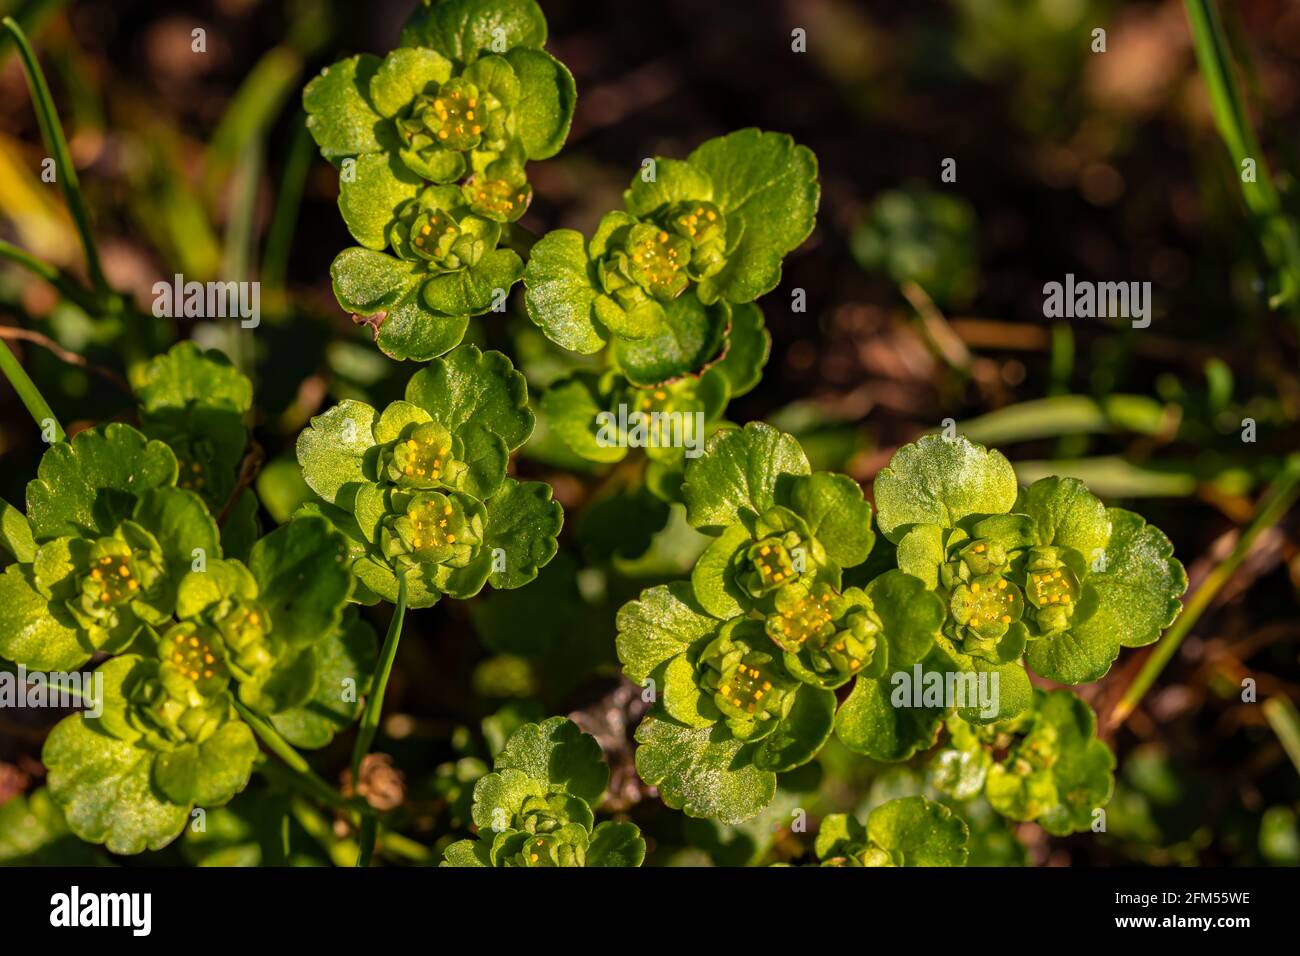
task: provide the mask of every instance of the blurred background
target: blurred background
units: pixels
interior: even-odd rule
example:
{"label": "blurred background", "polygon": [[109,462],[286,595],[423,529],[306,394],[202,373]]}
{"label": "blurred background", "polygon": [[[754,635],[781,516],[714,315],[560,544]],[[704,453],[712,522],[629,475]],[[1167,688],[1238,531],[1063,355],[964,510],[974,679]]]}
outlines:
{"label": "blurred background", "polygon": [[[557,158],[528,167],[537,197],[522,224],[538,233],[564,225],[589,232],[649,155],[683,156],[704,139],[747,125],[787,132],[818,154],[823,194],[817,231],[787,262],[782,285],[761,302],[774,343],[761,386],[731,405],[732,421],[763,419],[799,436],[816,468],[842,470],[867,483],[900,445],[953,419],[961,433],[1004,450],[1026,482],[1049,472],[1081,477],[1108,503],[1135,509],[1168,533],[1195,586],[1228,554],[1286,454],[1300,448],[1300,363],[1295,306],[1269,307],[1278,282],[1213,119],[1181,0],[707,0],[544,0],[552,52],[574,72],[580,96],[569,145]],[[335,207],[338,174],[318,157],[302,123],[300,87],[335,58],[392,47],[412,0],[143,2],[134,0],[0,0],[26,26],[49,77],[92,214],[109,280],[147,312],[158,279],[260,278],[263,325],[231,352],[257,384],[254,435],[266,458],[256,481],[266,527],[284,519],[308,493],[297,477],[292,442],[310,417],[344,396],[381,404],[399,396],[414,366],[388,361],[332,299],[327,267],[350,239]],[[552,483],[567,512],[561,553],[533,586],[411,614],[387,699],[385,723],[362,785],[391,811],[412,843],[380,848],[385,862],[436,863],[443,844],[466,833],[472,784],[519,721],[567,712],[601,740],[614,773],[604,812],[629,814],[646,831],[652,864],[744,864],[806,859],[812,834],[790,829],[792,813],[861,809],[926,786],[910,766],[877,766],[831,743],[816,764],[786,776],[772,808],[739,828],[685,818],[661,805],[634,774],[630,734],[640,716],[640,692],[617,676],[613,611],[642,588],[683,574],[703,545],[677,512],[628,484],[627,474],[568,459],[539,440],[515,467]],[[976,836],[973,863],[1216,865],[1300,864],[1300,774],[1259,704],[1241,701],[1243,678],[1255,680],[1259,697],[1300,698],[1299,521],[1294,514],[1265,532],[1127,721],[1107,720],[1148,653],[1127,650],[1102,682],[1082,688],[1120,762],[1106,833],[1051,839],[1033,823],[1011,828],[979,805],[964,808]],[[121,380],[130,361],[184,337],[229,349],[226,330],[191,320],[154,320],[141,329],[98,320],[19,269],[0,263],[0,327],[69,429],[135,414]],[[1300,163],[1300,3],[1240,0],[1221,6],[1250,114],[1289,217]],[[83,269],[77,236],[56,186],[40,179],[44,149],[13,44],[0,40],[0,238],[75,274]],[[0,712],[0,818],[25,819],[24,840],[0,827],[0,862],[106,861],[106,853],[76,843],[40,799],[40,745],[57,712]],[[256,782],[201,836],[131,861],[263,863],[281,795]],[[1152,324],[1043,318],[1043,283],[1079,279],[1152,282]],[[527,320],[517,291],[509,312],[470,323],[478,342],[507,351],[539,389],[580,363],[550,345]],[[14,393],[0,381],[0,498],[19,504],[44,446]],[[352,860],[347,826],[295,805],[302,864]],[[344,771],[349,738],[312,757],[332,781]],[[956,182],[940,181],[946,158],[955,159]],[[205,30],[206,53],[192,51],[193,30]],[[805,290],[806,312],[791,309],[794,290]],[[1105,29],[1105,53],[1093,52],[1095,28]],[[382,632],[388,610],[368,612]]]}

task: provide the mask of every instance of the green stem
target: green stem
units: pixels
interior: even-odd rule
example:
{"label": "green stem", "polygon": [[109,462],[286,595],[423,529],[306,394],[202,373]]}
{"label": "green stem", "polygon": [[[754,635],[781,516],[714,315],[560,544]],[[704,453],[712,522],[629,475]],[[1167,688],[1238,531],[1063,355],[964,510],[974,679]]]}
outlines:
{"label": "green stem", "polygon": [[1300,494],[1300,454],[1289,459],[1283,471],[1258,505],[1255,516],[1226,559],[1210,571],[1199,587],[1185,603],[1182,613],[1155,647],[1138,674],[1112,712],[1110,722],[1117,727],[1133,712],[1190,631],[1249,553],[1259,536],[1283,517]]}
{"label": "green stem", "polygon": [[54,159],[59,183],[82,242],[91,283],[96,292],[106,297],[112,293],[102,269],[100,258],[90,227],[90,220],[78,178],[47,82],[23,30],[12,17],[5,17],[2,24],[14,39],[24,66],[35,112],[43,139]]}
{"label": "green stem", "polygon": [[404,574],[399,573],[398,578],[399,587],[397,603],[380,655],[379,667],[371,693],[367,699],[359,726],[352,756],[351,770],[355,788],[359,784],[361,763],[368,752],[376,734],[380,718],[386,687],[390,677],[400,638],[407,605],[407,587]]}
{"label": "green stem", "polygon": [[1300,773],[1300,714],[1289,699],[1280,696],[1271,698],[1263,703],[1264,713],[1296,769]]}
{"label": "green stem", "polygon": [[66,434],[51,408],[6,343],[0,341],[0,370],[9,381],[43,433],[49,422],[54,425],[54,441],[66,441]]}
{"label": "green stem", "polygon": [[[1280,197],[1242,102],[1224,29],[1213,0],[1184,0],[1199,66],[1208,89],[1216,125],[1233,159],[1245,202],[1258,223],[1261,244],[1274,267],[1282,272],[1287,286],[1282,292],[1294,295],[1300,291],[1300,237],[1293,222],[1283,212]],[[1242,178],[1242,166],[1245,159],[1252,160],[1256,168],[1252,182]]]}
{"label": "green stem", "polygon": [[304,121],[296,124],[296,133],[286,160],[274,209],[268,230],[263,254],[261,271],[263,283],[267,290],[278,291],[284,289],[287,264],[305,183],[314,155],[314,144]]}
{"label": "green stem", "polygon": [[76,305],[89,314],[94,315],[99,306],[92,295],[59,269],[39,259],[22,249],[0,239],[0,257],[15,263],[49,284],[64,298]]}
{"label": "green stem", "polygon": [[368,816],[362,819],[359,831],[359,848],[355,866],[359,868],[365,868],[369,866],[374,852],[378,826],[375,816]]}
{"label": "green stem", "polygon": [[283,761],[285,768],[272,764],[262,766],[269,776],[273,776],[328,806],[343,811],[367,812],[369,808],[349,800],[318,776],[303,757],[279,734],[269,722],[237,700],[234,705],[243,720],[249,725],[270,751]]}
{"label": "green stem", "polygon": [[[255,210],[261,173],[262,143],[255,137],[246,143],[241,154],[233,189],[232,212],[224,239],[222,271],[226,279],[238,282],[251,281],[250,268],[255,225]],[[229,354],[235,366],[252,379],[254,370],[251,347],[246,349],[245,332],[241,319],[232,317],[229,321],[228,332],[230,345]]]}

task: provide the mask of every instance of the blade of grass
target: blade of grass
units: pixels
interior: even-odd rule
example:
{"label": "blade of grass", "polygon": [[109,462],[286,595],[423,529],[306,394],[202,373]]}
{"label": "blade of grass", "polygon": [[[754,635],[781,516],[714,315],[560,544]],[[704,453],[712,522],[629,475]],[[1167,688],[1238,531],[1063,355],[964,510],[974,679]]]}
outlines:
{"label": "blade of grass", "polygon": [[1111,713],[1110,724],[1117,727],[1132,713],[1176,652],[1181,643],[1250,552],[1259,536],[1283,517],[1300,494],[1300,454],[1289,459],[1286,467],[1257,507],[1255,516],[1226,559],[1212,569],[1185,604],[1182,612],[1152,651],[1139,672]]}
{"label": "blade of grass", "polygon": [[[251,266],[253,255],[256,204],[259,190],[262,159],[262,142],[258,138],[246,142],[237,165],[231,216],[225,235],[222,271],[227,280],[239,282],[252,281]],[[245,330],[241,321],[235,319],[228,322],[229,354],[236,367],[253,379],[253,361],[252,348],[245,350]]]}
{"label": "blade of grass", "polygon": [[66,434],[54,413],[39,390],[8,346],[7,342],[0,341],[0,370],[9,381],[40,429],[44,432],[48,424],[52,423],[54,431],[54,441],[66,441]]}
{"label": "blade of grass", "polygon": [[[1255,218],[1261,244],[1272,265],[1281,274],[1282,288],[1274,298],[1273,305],[1290,304],[1294,308],[1300,295],[1300,236],[1293,221],[1284,214],[1280,196],[1244,108],[1223,24],[1213,0],[1184,0],[1199,67],[1208,89],[1216,125],[1233,159],[1246,205]],[[1249,181],[1241,175],[1244,161],[1249,159],[1255,165],[1255,174]]]}
{"label": "blade of grass", "polygon": [[1291,701],[1284,697],[1272,697],[1264,702],[1263,710],[1267,720],[1282,744],[1296,770],[1300,774],[1300,715]]}
{"label": "blade of grass", "polygon": [[12,17],[4,17],[3,25],[16,44],[25,70],[35,112],[44,142],[54,158],[59,183],[81,239],[91,283],[96,292],[106,297],[112,294],[102,269],[100,258],[90,226],[90,220],[78,178],[46,79],[22,29]]}
{"label": "blade of grass", "polygon": [[[286,773],[290,773],[293,783],[300,791],[325,805],[342,811],[369,812],[369,808],[357,801],[349,800],[315,773],[302,755],[278,733],[271,724],[235,699],[234,708],[269,750],[283,761]],[[289,779],[281,777],[289,784]],[[276,771],[269,771],[274,775]]]}
{"label": "blade of grass", "polygon": [[314,156],[314,145],[305,122],[295,123],[295,134],[285,164],[264,248],[261,273],[264,285],[268,291],[278,292],[284,288],[288,259],[306,179]]}

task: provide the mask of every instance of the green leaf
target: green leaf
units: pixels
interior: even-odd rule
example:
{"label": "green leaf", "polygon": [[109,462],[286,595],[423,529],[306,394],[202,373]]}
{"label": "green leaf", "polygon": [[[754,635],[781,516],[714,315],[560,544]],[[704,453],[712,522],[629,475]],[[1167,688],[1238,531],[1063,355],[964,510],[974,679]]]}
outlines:
{"label": "green leaf", "polygon": [[343,730],[359,717],[377,661],[378,641],[374,630],[354,609],[345,612],[341,625],[322,640],[315,648],[317,660],[317,680],[311,699],[301,706],[282,711],[272,716],[271,723],[294,746],[307,749],[318,749],[329,744],[336,733]]}
{"label": "green leaf", "polygon": [[461,840],[448,846],[444,852],[444,858],[438,865],[444,867],[491,867],[490,852],[490,845],[481,841]]}
{"label": "green leaf", "polygon": [[576,86],[572,75],[564,65],[543,50],[518,47],[507,52],[506,57],[519,79],[520,98],[513,108],[517,134],[529,159],[537,160],[550,158],[560,152],[568,135],[576,102]]}
{"label": "green leaf", "polygon": [[535,0],[447,0],[433,6],[418,7],[404,26],[401,37],[401,45],[430,47],[462,63],[471,62],[483,53],[506,52],[516,47],[540,48],[546,43],[547,29],[545,17]]}
{"label": "green leaf", "polygon": [[1091,828],[1095,811],[1106,804],[1113,790],[1114,755],[1096,736],[1096,718],[1089,706],[1069,691],[1035,692],[1034,710],[1022,737],[1012,744],[1006,762],[996,763],[989,771],[985,794],[996,811],[1015,820],[1036,820],[1050,833],[1058,836]]}
{"label": "green leaf", "polygon": [[361,54],[335,63],[323,69],[320,75],[307,84],[303,93],[303,104],[307,115],[307,127],[325,158],[332,162],[351,156],[382,151],[377,132],[384,120],[374,109],[366,98],[370,83],[380,64],[379,58],[369,54]]}
{"label": "green leaf", "polygon": [[524,267],[521,258],[512,249],[498,248],[487,253],[475,264],[465,269],[433,276],[422,287],[423,302],[436,313],[447,316],[477,315],[489,311],[499,299],[504,300],[504,296],[523,275]]}
{"label": "green leaf", "polygon": [[323,518],[302,517],[291,520],[257,542],[250,555],[249,568],[259,585],[259,600],[271,618],[273,635],[291,647],[302,648],[319,641],[338,627],[352,583],[347,561],[347,547],[343,536]]}
{"label": "green leaf", "polygon": [[691,575],[691,583],[694,594],[702,607],[717,618],[725,620],[742,614],[752,606],[754,600],[742,591],[733,576],[734,562],[737,551],[748,547],[753,539],[744,525],[736,524],[728,527],[707,547],[697,560]]}
{"label": "green leaf", "polygon": [[528,389],[525,377],[515,369],[509,358],[499,351],[482,352],[472,343],[460,346],[416,372],[408,382],[405,392],[406,400],[424,409],[439,423],[456,434],[472,424],[500,436],[511,451],[519,447],[530,437],[534,426],[534,417],[528,405]]}
{"label": "green leaf", "polygon": [[754,767],[779,773],[789,771],[810,761],[830,737],[835,723],[836,697],[833,691],[802,685],[795,694],[790,711],[781,718],[774,731],[759,742],[753,758]]}
{"label": "green leaf", "polygon": [[820,194],[816,156],[805,147],[796,145],[790,136],[750,128],[704,142],[687,158],[691,166],[707,175],[713,186],[711,200],[722,209],[728,225],[728,252],[724,269],[700,284],[700,298],[705,301],[751,302],[780,284],[782,258],[805,241],[814,227]]}
{"label": "green leaf", "polygon": [[[840,741],[851,750],[881,761],[897,761],[904,760],[932,745],[946,708],[919,706],[915,700],[906,702],[911,706],[895,705],[892,701],[900,689],[893,683],[859,676],[849,696],[842,703],[836,716],[835,732]],[[895,674],[911,675],[895,670]]]}
{"label": "green leaf", "polygon": [[151,775],[154,753],[90,729],[81,713],[64,718],[47,737],[41,757],[47,769],[49,791],[64,813],[70,828],[83,840],[104,845],[113,853],[130,854],[163,848],[180,834],[188,819],[188,807],[166,801],[154,788]]}
{"label": "green leaf", "polygon": [[778,488],[784,476],[808,475],[810,467],[797,439],[761,422],[751,422],[742,429],[721,430],[708,440],[703,456],[687,464],[683,493],[689,522],[695,528],[714,535],[733,523],[749,523],[775,504]]}
{"label": "green leaf", "polygon": [[376,250],[351,247],[340,252],[331,265],[330,272],[335,295],[341,307],[359,315],[368,316],[410,306],[413,295],[418,302],[417,291],[429,275],[423,263],[408,262]]}
{"label": "green leaf", "polygon": [[245,488],[240,493],[220,529],[220,541],[222,553],[226,557],[247,561],[251,549],[260,534],[260,526],[258,518],[259,504],[257,497],[250,488]]}
{"label": "green leaf", "polygon": [[[499,490],[487,503],[487,520],[483,546],[493,553],[493,568],[489,580],[494,588],[517,588],[533,580],[541,567],[548,563],[558,550],[556,540],[563,523],[563,508],[552,499],[552,487],[544,482],[519,482],[507,477]],[[497,570],[497,555],[503,557],[504,569]]]}
{"label": "green leaf", "polygon": [[200,757],[195,795],[195,802],[208,807],[224,804],[246,787],[258,752],[258,746],[250,728],[243,721],[233,720],[225,724],[199,746]]}
{"label": "green leaf", "polygon": [[1021,492],[1014,508],[1016,513],[1028,515],[1034,522],[1035,543],[1039,545],[1068,547],[1077,550],[1090,561],[1105,549],[1111,533],[1111,523],[1105,507],[1080,480],[1070,478],[1048,477],[1037,481]]}
{"label": "green leaf", "polygon": [[373,429],[376,411],[364,403],[348,399],[312,419],[309,427],[299,434],[296,445],[296,454],[306,483],[327,502],[334,503],[341,490],[368,481],[367,454],[374,446]]}
{"label": "green leaf", "polygon": [[636,385],[648,386],[703,369],[721,350],[729,317],[729,308],[724,304],[706,305],[693,293],[689,291],[663,305],[663,322],[656,325],[651,333],[635,340],[616,336],[613,345],[614,355],[629,381]]}
{"label": "green leaf", "polygon": [[541,723],[527,723],[518,728],[496,758],[495,765],[496,770],[517,769],[531,778],[562,789],[594,806],[599,802],[607,786],[609,774],[600,746],[594,737],[584,733],[571,721],[563,717],[552,717]]}
{"label": "green leaf", "polygon": [[166,352],[132,368],[130,376],[132,388],[145,411],[156,412],[165,409],[183,409],[195,404],[215,408],[227,409],[241,415],[252,407],[253,389],[251,381],[234,367],[224,353],[214,349],[204,350],[191,341],[183,341]]}
{"label": "green leaf", "polygon": [[[1132,512],[1114,508],[1106,510],[1112,530],[1104,555],[1092,561],[1092,570],[1085,578],[1085,595],[1068,630],[1030,643],[1026,659],[1035,672],[1059,683],[1078,684],[1097,680],[1107,672],[1123,646],[1140,647],[1154,642],[1179,613],[1187,581],[1185,569],[1173,556],[1173,546],[1162,532]],[[1086,604],[1096,607],[1088,615]]]}
{"label": "green leaf", "polygon": [[647,218],[676,202],[699,200],[709,201],[713,200],[713,183],[706,172],[686,161],[668,158],[655,157],[655,177],[648,181],[640,173],[634,178],[630,187],[622,194],[627,212],[638,218]]}
{"label": "green leaf", "polygon": [[918,579],[900,571],[889,571],[869,582],[864,591],[881,621],[884,639],[888,642],[888,666],[895,671],[909,667],[925,659],[934,645],[934,640],[946,618],[947,612],[941,599]]}
{"label": "green leaf", "polygon": [[852,815],[840,813],[832,813],[824,817],[819,828],[814,844],[814,851],[819,860],[824,860],[838,856],[847,856],[855,847],[866,843],[866,828]]}
{"label": "green leaf", "polygon": [[967,843],[969,831],[965,823],[947,807],[917,795],[889,801],[874,809],[868,817],[866,829],[870,842],[889,853],[896,866],[964,866],[967,858]]}
{"label": "green leaf", "polygon": [[113,423],[79,433],[71,441],[54,444],[42,457],[35,479],[27,485],[27,512],[35,541],[42,542],[61,536],[93,537],[110,534],[133,511],[137,497],[152,488],[174,485],[177,474],[176,458],[164,443],[150,440],[128,425]]}
{"label": "green leaf", "polygon": [[931,523],[950,529],[966,516],[1005,513],[1015,504],[1017,493],[1015,473],[1010,464],[998,451],[986,449],[962,437],[947,439],[940,436],[926,436],[899,449],[888,466],[877,475],[874,485],[878,525],[889,541],[898,542],[913,525]]}
{"label": "green leaf", "polygon": [[1165,627],[1171,624],[1181,609],[1180,598],[1187,588],[1187,575],[1182,565],[1173,555],[1173,546],[1164,533],[1136,513],[1110,507],[1107,511],[1112,530],[1105,554],[1105,571],[1091,573],[1087,579],[1098,591],[1100,602],[1097,612],[1082,624],[1081,629],[1089,633],[1095,628],[1113,629],[1124,647],[1140,647],[1156,642]]}
{"label": "green leaf", "polygon": [[731,309],[731,323],[726,335],[724,355],[704,372],[703,379],[721,378],[726,380],[730,397],[738,397],[752,390],[759,382],[770,353],[771,337],[765,326],[763,313],[758,306],[752,303],[734,304]]}
{"label": "green leaf", "polygon": [[369,82],[369,97],[376,110],[384,117],[394,117],[417,96],[447,81],[452,76],[453,68],[449,60],[434,50],[421,48],[399,48],[388,53]]}
{"label": "green leaf", "polygon": [[587,373],[577,373],[572,377],[554,384],[541,393],[540,406],[552,432],[569,448],[586,460],[607,463],[617,462],[627,456],[628,450],[624,445],[603,439],[599,415],[607,410],[600,392],[597,377]]}
{"label": "green leaf", "polygon": [[592,285],[586,239],[578,232],[569,228],[550,231],[533,245],[524,274],[525,302],[529,317],[551,341],[563,348],[585,354],[593,354],[605,346],[605,337],[593,320],[593,305],[599,291]]}
{"label": "green leaf", "polygon": [[702,638],[712,635],[718,629],[719,621],[707,615],[696,601],[689,585],[683,581],[643,590],[638,599],[623,605],[618,612],[616,648],[626,677],[640,686],[662,665]]}
{"label": "green leaf", "polygon": [[392,153],[376,153],[358,156],[352,177],[341,179],[338,203],[340,212],[352,236],[363,246],[372,250],[383,250],[388,244],[388,229],[396,218],[397,209],[405,202],[415,198],[424,181],[409,169]]}
{"label": "green leaf", "polygon": [[812,533],[826,550],[828,556],[843,568],[848,568],[865,562],[876,539],[872,530],[871,507],[864,499],[861,487],[847,475],[817,472],[810,475],[797,477],[790,484],[786,504],[807,522]]}
{"label": "green leaf", "polygon": [[0,498],[0,550],[17,561],[32,562],[36,552],[36,546],[32,533],[30,523],[22,512],[6,501]]}
{"label": "green leaf", "polygon": [[170,616],[175,606],[176,592],[183,570],[191,566],[201,552],[204,560],[219,559],[222,554],[218,527],[203,502],[195,493],[170,487],[148,490],[138,501],[133,516],[136,522],[155,536],[162,551],[168,571],[160,580],[160,595],[152,604],[163,616]]}
{"label": "green leaf", "polygon": [[754,747],[735,739],[722,723],[703,728],[691,728],[657,717],[647,717],[637,729],[636,765],[639,775],[648,785],[658,787],[663,801],[671,808],[680,810],[692,817],[705,817],[735,824],[755,816],[772,800],[776,789],[776,775],[753,765],[750,757]]}
{"label": "green leaf", "polygon": [[94,649],[71,619],[43,594],[39,592],[30,566],[14,564],[6,568],[0,578],[0,656],[35,671],[49,672],[74,670],[89,659]]}
{"label": "green leaf", "polygon": [[630,822],[616,821],[604,821],[593,830],[586,852],[585,867],[639,867],[643,863],[646,851],[646,845],[638,827]]}

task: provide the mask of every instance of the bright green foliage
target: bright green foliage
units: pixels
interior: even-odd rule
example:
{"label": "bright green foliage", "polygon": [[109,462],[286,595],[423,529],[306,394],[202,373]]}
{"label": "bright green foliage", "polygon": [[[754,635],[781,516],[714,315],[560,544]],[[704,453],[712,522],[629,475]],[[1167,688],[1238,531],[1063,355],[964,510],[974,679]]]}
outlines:
{"label": "bright green foliage", "polygon": [[349,538],[353,570],[359,583],[356,601],[397,600],[399,573],[407,578],[409,607],[428,607],[444,593],[456,598],[470,598],[489,582],[496,588],[514,588],[531,581],[556,552],[563,511],[552,499],[550,487],[540,482],[518,482],[505,476],[508,456],[530,436],[535,421],[528,407],[526,382],[503,354],[464,344],[411,376],[404,400],[392,403],[381,413],[363,403],[348,399],[316,418],[298,438],[297,454],[306,482],[324,501],[304,506],[307,511],[324,515]]}
{"label": "bright green foliage", "polygon": [[556,867],[640,866],[645,854],[645,843],[632,823],[608,821],[596,825],[593,811],[607,788],[608,774],[598,743],[565,717],[553,717],[539,724],[529,722],[517,728],[495,760],[495,771],[480,778],[473,789],[472,819],[478,829],[478,840],[461,840],[447,848],[442,866]]}
{"label": "bright green foliage", "polygon": [[344,308],[371,321],[380,348],[394,358],[426,360],[447,352],[462,340],[469,317],[502,307],[507,293],[523,272],[523,262],[513,250],[498,247],[503,226],[523,216],[533,195],[524,170],[527,161],[554,156],[566,138],[577,95],[568,69],[544,51],[545,23],[535,3],[498,1],[489,3],[448,3],[417,13],[403,34],[404,44],[381,59],[365,53],[332,65],[305,87],[303,98],[310,130],[324,156],[340,167],[339,210],[360,247],[343,251],[330,269],[337,299]]}
{"label": "bright green foliage", "polygon": [[226,555],[245,558],[258,534],[256,499],[251,491],[243,488],[235,501],[230,501],[249,436],[245,421],[253,400],[252,382],[232,366],[222,352],[201,349],[192,342],[180,342],[165,353],[131,369],[131,383],[139,402],[141,430],[150,438],[165,442],[178,458],[177,487],[197,492],[215,515],[230,505],[221,533]]}
{"label": "bright green foliage", "polygon": [[[944,614],[939,600],[920,581],[893,570],[859,588],[842,588],[842,572],[865,562],[874,544],[870,508],[856,483],[844,476],[812,472],[796,440],[758,422],[741,429],[723,430],[709,440],[703,456],[687,464],[683,492],[690,524],[716,537],[697,561],[691,580],[648,589],[619,612],[617,650],[629,680],[658,687],[658,708],[638,729],[637,768],[670,805],[689,813],[735,823],[753,816],[773,797],[776,775],[810,762],[837,726],[835,688],[856,680],[854,693],[880,695],[879,682],[889,671],[909,668],[929,655]],[[857,717],[840,730],[851,746],[865,735],[864,718]]]}
{"label": "bright green foliage", "polygon": [[[1133,513],[1103,506],[1077,479],[1045,478],[1020,492],[1007,459],[965,439],[933,436],[902,448],[875,481],[880,530],[897,545],[898,566],[931,586],[949,608],[941,645],[962,669],[1019,666],[1023,656],[1040,675],[1062,683],[1085,683],[1103,677],[1123,646],[1137,647],[1154,642],[1176,614],[1187,577],[1166,536]],[[995,719],[1015,716],[1005,700]]]}
{"label": "bright green foliage", "polygon": [[983,792],[996,811],[1013,820],[1037,822],[1052,834],[1063,835],[1092,828],[1097,812],[1109,799],[1114,787],[1114,755],[1096,736],[1096,719],[1090,708],[1070,691],[1049,692],[1035,691],[1031,709],[1008,721],[990,725],[970,725],[955,716],[949,719],[949,743],[936,757],[935,787],[951,796],[966,799]]}
{"label": "bright green foliage", "polygon": [[823,866],[866,867],[915,866],[965,866],[968,854],[967,845],[969,833],[966,823],[947,807],[920,796],[910,796],[889,801],[871,810],[865,826],[853,815],[831,814],[822,821],[815,843],[815,851]]}
{"label": "bright green foliage", "polygon": [[[335,641],[351,586],[345,540],[320,518],[297,519],[251,545],[246,563],[224,554],[216,523],[199,493],[177,487],[178,465],[169,447],[126,426],[110,423],[49,449],[27,491],[31,548],[0,577],[0,655],[37,672],[79,669],[95,653],[116,654],[94,673],[104,686],[87,711],[65,718],[51,733],[44,750],[51,794],[76,836],[126,854],[163,846],[180,834],[194,805],[220,806],[246,785],[257,750],[251,731],[235,714],[234,699],[266,714],[289,713],[331,690],[320,685],[320,647]],[[246,381],[191,347],[181,347],[148,365],[137,378],[146,422],[175,409],[178,441],[202,431],[207,411],[247,405]]]}
{"label": "bright green foliage", "polygon": [[[627,678],[653,691],[656,705],[637,731],[639,773],[669,805],[688,814],[734,824],[755,817],[774,798],[777,775],[812,760],[832,732],[850,749],[880,761],[902,761],[934,746],[946,719],[950,741],[935,757],[932,773],[937,790],[963,801],[984,793],[995,811],[1016,820],[1036,820],[1055,834],[1085,828],[1109,794],[1113,756],[1096,737],[1093,713],[1069,692],[1034,693],[1021,657],[1050,679],[1066,680],[1077,672],[1037,661],[1095,661],[1079,681],[1102,675],[1121,647],[1149,643],[1171,621],[1186,579],[1164,536],[1129,513],[1103,507],[1078,481],[1050,478],[1020,492],[1006,458],[963,439],[928,438],[902,448],[876,479],[877,522],[858,485],[844,475],[813,473],[796,440],[766,425],[753,423],[712,435],[702,457],[687,462],[681,492],[689,524],[713,537],[685,581],[649,588],[619,611],[617,650]],[[963,863],[966,829],[947,808],[918,798],[881,807],[879,824],[840,820],[839,848],[821,854],[857,864]],[[897,550],[887,557],[897,568],[872,559],[876,525]]]}
{"label": "bright green foliage", "polygon": [[582,353],[593,353],[610,344],[613,359],[632,384],[648,387],[702,369],[721,352],[734,304],[749,303],[778,285],[782,258],[805,240],[813,228],[819,197],[815,156],[785,135],[749,129],[703,143],[685,161],[657,158],[640,172],[624,195],[625,210],[606,214],[589,241],[573,230],[553,230],[534,246],[524,275],[529,315],[557,345]]}

